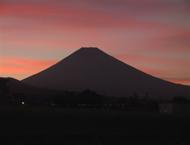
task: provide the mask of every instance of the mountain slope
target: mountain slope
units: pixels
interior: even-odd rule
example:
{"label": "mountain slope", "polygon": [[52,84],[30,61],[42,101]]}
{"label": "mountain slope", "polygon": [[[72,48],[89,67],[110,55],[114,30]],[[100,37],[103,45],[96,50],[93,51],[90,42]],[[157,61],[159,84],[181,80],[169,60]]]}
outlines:
{"label": "mountain slope", "polygon": [[154,77],[138,70],[118,60],[96,48],[82,48],[77,51],[61,61],[49,68],[41,72],[23,80],[22,82],[35,86],[58,90],[64,90],[81,91],[87,89],[93,90],[100,94],[111,96],[115,96],[126,97],[134,94],[135,93],[141,95],[149,94],[150,96],[159,97],[170,97],[177,96],[181,95],[186,96],[190,95],[190,87],[179,85],[174,84]]}

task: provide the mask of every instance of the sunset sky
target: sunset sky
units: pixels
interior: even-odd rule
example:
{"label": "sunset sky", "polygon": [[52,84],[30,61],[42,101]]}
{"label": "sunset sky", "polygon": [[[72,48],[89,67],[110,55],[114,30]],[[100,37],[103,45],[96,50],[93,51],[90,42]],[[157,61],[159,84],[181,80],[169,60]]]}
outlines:
{"label": "sunset sky", "polygon": [[91,46],[98,47],[104,51],[128,64],[133,66],[150,74],[164,79],[178,83],[186,84],[190,85],[190,0],[0,0],[0,77],[13,77],[18,79],[22,79],[40,71],[48,67],[67,56],[76,50],[83,46]]}

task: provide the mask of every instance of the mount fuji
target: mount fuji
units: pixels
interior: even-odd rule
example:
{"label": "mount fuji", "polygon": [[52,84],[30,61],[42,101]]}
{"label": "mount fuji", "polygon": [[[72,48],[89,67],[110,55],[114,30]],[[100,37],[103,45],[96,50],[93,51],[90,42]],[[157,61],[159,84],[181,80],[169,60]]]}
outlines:
{"label": "mount fuji", "polygon": [[52,66],[45,70],[25,79],[21,81],[26,84],[32,85],[38,87],[56,90],[62,91],[66,90],[71,91],[81,91],[89,89],[103,95],[119,97],[127,97],[131,95],[137,94],[143,96],[148,95],[152,97],[159,97],[167,99],[171,98],[175,96],[190,96],[190,87],[169,82],[155,77],[141,71],[131,66],[120,61],[109,55],[97,48],[90,47],[88,48],[82,48],[78,50],[69,56]]}

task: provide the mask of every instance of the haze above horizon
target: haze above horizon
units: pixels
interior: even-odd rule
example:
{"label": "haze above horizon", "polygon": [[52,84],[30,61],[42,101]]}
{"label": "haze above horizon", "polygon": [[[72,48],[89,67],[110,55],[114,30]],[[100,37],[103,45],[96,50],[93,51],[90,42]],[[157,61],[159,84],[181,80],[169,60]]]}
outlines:
{"label": "haze above horizon", "polygon": [[0,65],[0,76],[5,76],[14,77],[18,79],[22,79],[38,72],[56,63],[78,49],[82,46],[94,46],[100,48],[107,53],[126,63],[152,75],[177,83],[187,84],[190,85],[190,23],[189,19],[190,11],[190,4],[188,1],[174,0],[145,0],[141,1],[133,0],[71,0],[70,1],[62,0],[54,1],[56,0],[2,0],[0,3],[0,56],[1,60]]}

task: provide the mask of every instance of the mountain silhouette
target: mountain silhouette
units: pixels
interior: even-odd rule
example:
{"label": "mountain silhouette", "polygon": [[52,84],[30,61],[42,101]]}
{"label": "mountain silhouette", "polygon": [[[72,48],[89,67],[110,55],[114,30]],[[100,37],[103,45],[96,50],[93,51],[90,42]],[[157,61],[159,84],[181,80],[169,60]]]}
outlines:
{"label": "mountain silhouette", "polygon": [[6,78],[0,77],[0,94],[4,92],[5,93],[13,96],[17,96],[21,95],[31,97],[29,96],[33,97],[37,96],[37,97],[41,96],[39,97],[48,96],[52,96],[59,93],[63,93],[61,92],[56,91],[43,88],[32,86],[24,83],[20,81],[13,78]]}
{"label": "mountain silhouette", "polygon": [[90,47],[88,48],[82,48],[78,50],[69,56],[47,69],[39,73],[25,79],[21,81],[32,86],[45,88],[57,90],[82,91],[87,89],[92,90],[100,94],[110,96],[127,97],[136,94],[143,96],[148,95],[154,97],[161,97],[165,99],[168,99],[175,96],[190,96],[190,87],[188,86],[180,85],[169,82],[155,77],[145,73],[129,65],[124,63],[105,53],[97,48]]}

